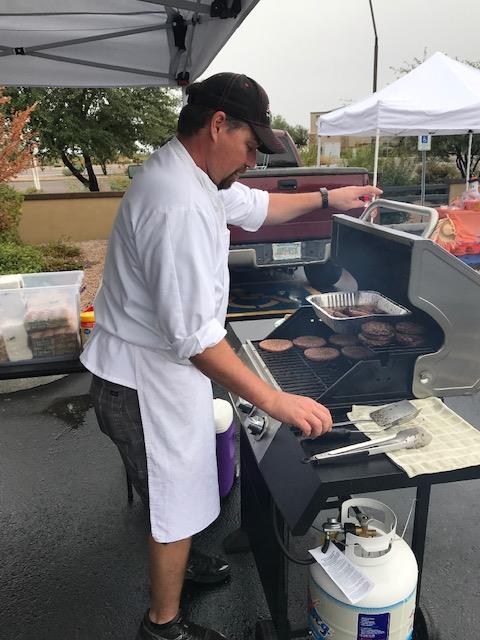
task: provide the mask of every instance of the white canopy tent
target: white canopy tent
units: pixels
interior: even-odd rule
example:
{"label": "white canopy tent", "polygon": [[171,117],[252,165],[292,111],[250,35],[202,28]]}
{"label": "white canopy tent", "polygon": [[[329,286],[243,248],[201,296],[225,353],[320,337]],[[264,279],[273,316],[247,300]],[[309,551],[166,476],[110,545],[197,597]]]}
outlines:
{"label": "white canopy tent", "polygon": [[74,87],[154,86],[183,84],[194,81],[201,74],[259,0],[84,0],[0,0],[0,85]]}
{"label": "white canopy tent", "polygon": [[322,116],[318,119],[318,136],[367,135],[376,136],[374,176],[374,185],[377,181],[379,136],[406,136],[428,134],[435,135],[470,134],[469,145],[468,170],[470,166],[471,142],[471,134],[480,132],[480,71],[450,58],[438,51],[423,63],[393,83],[362,100]]}

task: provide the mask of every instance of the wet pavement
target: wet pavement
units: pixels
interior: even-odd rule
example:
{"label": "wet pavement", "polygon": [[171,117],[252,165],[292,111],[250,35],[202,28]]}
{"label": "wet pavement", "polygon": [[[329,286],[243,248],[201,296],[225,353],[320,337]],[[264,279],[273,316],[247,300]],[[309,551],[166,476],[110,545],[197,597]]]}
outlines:
{"label": "wet pavement", "polygon": [[[128,505],[124,469],[115,447],[99,432],[88,395],[90,374],[74,374],[41,387],[0,396],[0,640],[132,640],[149,598],[146,555],[147,516],[138,498]],[[422,598],[445,639],[474,640],[478,639],[480,552],[477,533],[480,480],[433,487],[423,579]],[[252,638],[256,619],[269,616],[251,555],[247,553],[229,556],[233,577],[229,583],[211,590],[187,589],[183,604],[194,620],[209,625],[238,640]],[[239,525],[239,489],[237,485],[225,502],[220,518],[195,541],[205,552],[219,552],[224,537]],[[290,583],[291,618],[295,625],[304,623],[307,571],[304,567],[292,567]],[[413,499],[412,490],[373,494],[395,510],[403,527]],[[452,400],[448,404],[477,426],[480,422],[480,399],[476,396]],[[314,540],[314,534],[293,540],[296,552],[301,556]]]}

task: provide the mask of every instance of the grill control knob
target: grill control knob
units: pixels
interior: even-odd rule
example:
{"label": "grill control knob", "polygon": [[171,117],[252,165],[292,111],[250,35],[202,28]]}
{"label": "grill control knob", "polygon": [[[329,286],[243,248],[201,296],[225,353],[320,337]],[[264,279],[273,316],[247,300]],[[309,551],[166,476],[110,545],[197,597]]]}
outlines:
{"label": "grill control knob", "polygon": [[236,405],[241,412],[248,414],[252,413],[254,408],[253,404],[243,398],[239,397],[238,398]]}
{"label": "grill control knob", "polygon": [[264,434],[266,430],[266,426],[267,422],[265,417],[256,415],[246,417],[244,424],[247,430],[253,435],[255,439],[260,439]]}

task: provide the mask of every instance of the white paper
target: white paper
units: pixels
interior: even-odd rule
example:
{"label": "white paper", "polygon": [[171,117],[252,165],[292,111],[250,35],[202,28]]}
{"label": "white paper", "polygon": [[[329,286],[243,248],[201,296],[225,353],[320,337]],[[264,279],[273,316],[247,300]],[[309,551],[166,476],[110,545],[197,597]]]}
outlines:
{"label": "white paper", "polygon": [[322,552],[321,547],[309,550],[309,552],[321,566],[350,602],[354,604],[363,599],[373,588],[374,584],[368,577],[361,573],[358,569],[338,548],[335,544],[330,543],[326,552]]}

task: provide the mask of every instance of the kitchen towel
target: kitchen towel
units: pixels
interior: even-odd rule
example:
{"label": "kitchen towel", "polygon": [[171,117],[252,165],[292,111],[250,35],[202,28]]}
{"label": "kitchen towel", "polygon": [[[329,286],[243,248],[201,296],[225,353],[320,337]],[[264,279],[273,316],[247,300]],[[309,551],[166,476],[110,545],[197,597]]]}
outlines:
{"label": "kitchen towel", "polygon": [[[480,432],[448,407],[438,398],[429,398],[411,401],[421,412],[410,421],[384,431],[373,422],[358,424],[357,428],[362,432],[373,431],[365,434],[372,440],[385,435],[392,435],[406,428],[418,426],[424,428],[432,437],[432,441],[425,447],[418,449],[401,449],[386,454],[411,477],[423,474],[430,474],[480,465]],[[381,408],[378,406],[354,405],[348,414],[348,418],[354,422],[361,419],[368,419],[371,411]]]}

